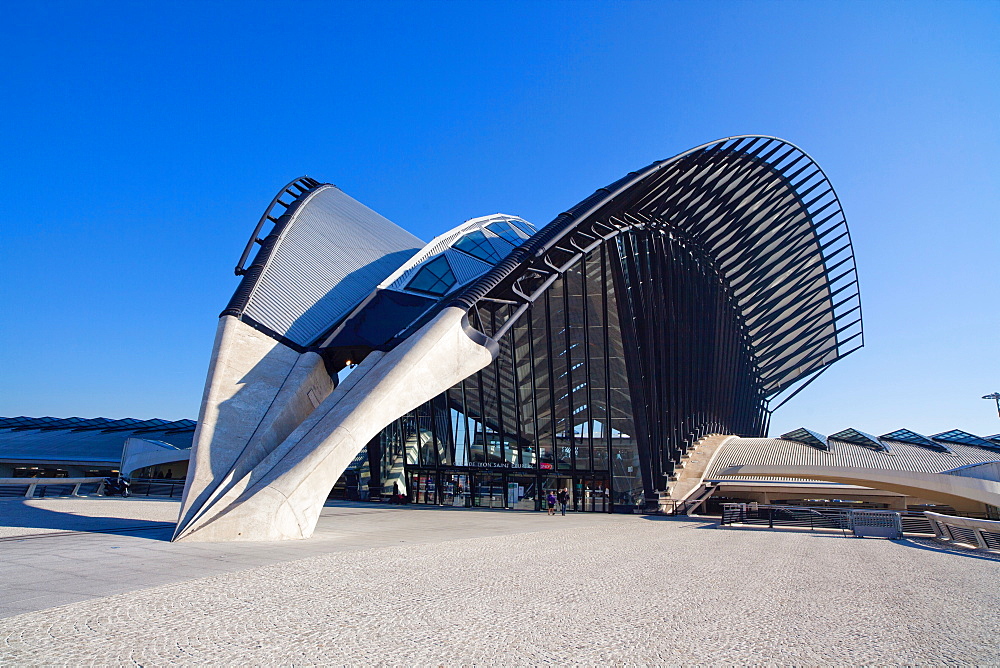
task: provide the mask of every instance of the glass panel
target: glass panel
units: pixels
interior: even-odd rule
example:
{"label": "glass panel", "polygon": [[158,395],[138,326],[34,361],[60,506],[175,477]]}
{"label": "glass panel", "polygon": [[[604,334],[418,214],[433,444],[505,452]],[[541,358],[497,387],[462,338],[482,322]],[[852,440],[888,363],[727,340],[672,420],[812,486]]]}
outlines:
{"label": "glass panel", "polygon": [[536,231],[533,226],[525,221],[521,220],[510,220],[509,223],[522,231],[530,237],[534,235]]}
{"label": "glass panel", "polygon": [[407,285],[407,289],[435,295],[443,295],[455,284],[456,279],[445,257],[440,256],[424,264]]}
{"label": "glass panel", "polygon": [[602,247],[602,306],[604,311],[607,387],[607,413],[609,419],[605,429],[604,438],[608,448],[598,448],[595,443],[594,470],[607,470],[612,467],[612,485],[615,503],[623,505],[637,505],[643,503],[643,488],[638,448],[634,433],[632,406],[625,363],[624,350],[618,311],[617,297],[610,264],[614,257]]}
{"label": "glass panel", "polygon": [[525,475],[519,476],[513,475],[507,477],[507,496],[508,507],[523,510],[536,510],[540,507],[538,505],[537,490],[538,490],[536,478],[532,475]]}
{"label": "glass panel", "polygon": [[492,263],[499,262],[502,258],[489,242],[483,232],[477,230],[466,235],[453,244],[453,248],[457,249],[479,259]]}
{"label": "glass panel", "polygon": [[584,290],[584,264],[582,260],[567,272],[567,315],[569,348],[567,356],[568,370],[567,379],[570,386],[570,432],[573,442],[573,464],[575,468],[587,470],[591,468],[589,440],[590,409],[589,398],[590,393],[586,326],[587,322],[586,304]]}
{"label": "glass panel", "polygon": [[[532,304],[499,342],[499,357],[491,364],[383,430],[383,480],[387,486],[402,478],[404,463],[413,497],[423,503],[468,504],[480,507],[535,507],[543,490],[569,488],[572,508],[607,512],[613,503],[629,505],[642,498],[642,484],[611,263],[618,259],[601,249],[582,259]],[[492,333],[514,310],[511,305],[482,301],[473,312],[474,325]],[[442,257],[439,264],[428,263],[421,271],[447,269]],[[459,475],[468,475],[464,498],[458,490]],[[464,472],[432,470],[442,466],[466,468]],[[412,467],[429,478],[409,478]],[[542,475],[542,490],[536,489],[535,473]],[[432,283],[418,283],[419,287],[436,289]]]}
{"label": "glass panel", "polygon": [[488,225],[487,228],[488,229],[502,238],[518,247],[524,240],[521,235],[512,228],[510,224],[506,222],[496,222]]}

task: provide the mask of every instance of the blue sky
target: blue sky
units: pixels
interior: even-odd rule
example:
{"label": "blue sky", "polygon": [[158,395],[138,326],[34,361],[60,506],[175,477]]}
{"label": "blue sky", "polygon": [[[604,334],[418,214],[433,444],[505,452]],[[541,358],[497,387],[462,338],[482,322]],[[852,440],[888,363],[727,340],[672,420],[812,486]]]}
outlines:
{"label": "blue sky", "polygon": [[852,232],[861,283],[867,347],[839,363],[773,417],[772,434],[802,425],[828,433],[851,425],[878,434],[903,426],[928,434],[956,427],[984,435],[1000,432],[1000,419],[981,395],[1000,390],[1000,271],[1000,2],[794,2],[266,3],[27,2],[6,4],[0,67],[4,266],[0,292],[0,415],[196,418],[217,316],[238,283],[231,271],[258,216],[280,185],[303,173],[333,184],[426,240],[468,218],[503,211],[541,224],[626,172],[716,138],[739,134],[774,134],[800,145],[823,166],[842,200]]}

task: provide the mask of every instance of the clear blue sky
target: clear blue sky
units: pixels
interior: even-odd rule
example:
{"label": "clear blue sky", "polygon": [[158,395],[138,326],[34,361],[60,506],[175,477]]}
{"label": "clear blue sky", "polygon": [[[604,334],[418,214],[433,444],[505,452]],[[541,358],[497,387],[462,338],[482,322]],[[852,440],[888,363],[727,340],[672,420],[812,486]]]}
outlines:
{"label": "clear blue sky", "polygon": [[261,2],[8,2],[3,9],[0,121],[4,247],[0,302],[0,415],[196,418],[217,316],[238,283],[231,270],[262,209],[281,185],[302,173],[334,184],[425,240],[473,216],[503,211],[543,225],[572,204],[631,170],[719,137],[746,133],[776,135],[800,145],[823,166],[843,202],[856,246],[868,346],[841,362],[774,416],[772,433],[803,425],[828,433],[851,425],[876,434],[904,426],[929,434],[956,426],[983,435],[1000,432],[1000,419],[981,395],[1000,390],[1000,270],[1000,2],[838,2],[265,3]]}

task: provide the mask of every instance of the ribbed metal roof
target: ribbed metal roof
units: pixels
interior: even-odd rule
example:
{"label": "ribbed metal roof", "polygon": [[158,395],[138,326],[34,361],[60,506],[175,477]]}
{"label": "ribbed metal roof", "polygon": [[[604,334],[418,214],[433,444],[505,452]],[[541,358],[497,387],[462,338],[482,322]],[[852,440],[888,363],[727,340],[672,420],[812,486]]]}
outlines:
{"label": "ribbed metal roof", "polygon": [[92,418],[0,418],[0,460],[10,462],[52,462],[71,462],[115,463],[120,461],[126,439],[133,434],[168,443],[179,448],[191,448],[195,423],[190,420],[169,421],[157,419],[153,420]]}
{"label": "ribbed metal roof", "polygon": [[262,243],[261,249],[223,315],[234,315],[264,328],[268,333],[304,347],[333,326],[371,293],[376,286],[416,253],[425,244],[414,236],[331,185],[322,185],[304,194],[276,223],[273,231]]}
{"label": "ribbed metal roof", "polygon": [[750,465],[811,465],[866,468],[937,473],[951,470],[964,465],[997,461],[997,454],[984,449],[958,444],[953,445],[954,455],[901,441],[889,442],[890,451],[882,451],[829,437],[830,450],[825,451],[790,440],[761,438],[733,438],[722,445],[706,475],[706,479],[719,480],[784,480],[801,483],[802,479],[782,478],[752,478],[744,476],[721,476],[717,473],[731,466]]}

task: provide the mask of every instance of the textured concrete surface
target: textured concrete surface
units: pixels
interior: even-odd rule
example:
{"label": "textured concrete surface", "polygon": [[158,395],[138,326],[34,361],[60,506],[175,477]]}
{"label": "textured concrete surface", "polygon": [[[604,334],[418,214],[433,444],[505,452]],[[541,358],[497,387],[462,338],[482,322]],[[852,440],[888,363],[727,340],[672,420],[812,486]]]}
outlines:
{"label": "textured concrete surface", "polygon": [[[721,529],[706,521],[581,514],[564,517],[530,513],[337,505],[325,508],[315,540],[277,544],[281,550],[265,554],[268,544],[173,544],[140,535],[64,534],[0,543],[5,557],[13,546],[37,564],[57,564],[55,550],[63,555],[62,572],[82,576],[96,569],[110,582],[127,568],[145,574],[146,587],[0,619],[0,665],[75,664],[124,665],[347,664],[404,665],[537,664],[986,664],[1000,663],[1000,558],[984,552],[940,547],[932,541],[861,540],[824,533]],[[172,571],[177,580],[152,587],[152,572]],[[209,563],[229,560],[228,571],[208,574]],[[3,589],[14,587],[8,573],[0,573]],[[38,570],[34,582],[51,580],[50,573]],[[78,562],[79,555],[94,554],[92,562]],[[33,584],[22,572],[17,586]]]}
{"label": "textured concrete surface", "polygon": [[196,430],[188,475],[189,483],[181,527],[190,526],[221,494],[238,493],[247,486],[251,472],[333,391],[333,382],[326,372],[321,358],[315,353],[299,354],[232,316],[223,316],[219,321]]}

